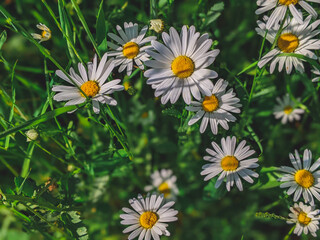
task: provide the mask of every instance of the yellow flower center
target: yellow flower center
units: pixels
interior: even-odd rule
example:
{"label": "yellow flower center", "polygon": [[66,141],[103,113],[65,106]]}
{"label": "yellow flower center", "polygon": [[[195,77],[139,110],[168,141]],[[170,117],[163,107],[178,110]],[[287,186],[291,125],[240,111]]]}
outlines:
{"label": "yellow flower center", "polygon": [[314,178],[311,172],[308,171],[304,169],[300,170],[299,170],[295,173],[294,178],[297,183],[304,188],[310,188],[314,183]]}
{"label": "yellow flower center", "polygon": [[307,217],[307,214],[305,212],[301,211],[298,216],[298,220],[300,224],[307,225],[311,222],[311,218]]}
{"label": "yellow flower center", "polygon": [[168,197],[170,195],[171,191],[169,186],[167,182],[163,182],[160,186],[159,184],[158,191],[164,194],[164,197]]}
{"label": "yellow flower center", "polygon": [[236,157],[232,156],[224,156],[226,157],[222,158],[221,162],[221,166],[224,171],[233,171],[237,169],[239,165],[239,162]]}
{"label": "yellow flower center", "polygon": [[218,98],[214,95],[210,96],[207,96],[205,97],[203,103],[202,101],[202,106],[203,110],[207,112],[211,112],[215,111],[219,107],[219,103]]}
{"label": "yellow flower center", "polygon": [[148,211],[141,214],[141,215],[139,219],[140,223],[141,226],[146,229],[150,229],[154,226],[158,219],[158,215],[157,214],[153,212]]}
{"label": "yellow flower center", "polygon": [[45,31],[43,30],[41,34],[42,38],[46,38],[50,39],[51,37],[51,32],[47,31]]}
{"label": "yellow flower center", "polygon": [[286,106],[283,111],[284,111],[284,113],[288,115],[289,114],[293,111],[293,108],[290,106]]}
{"label": "yellow flower center", "polygon": [[300,1],[298,0],[279,0],[279,4],[283,5],[287,5],[287,6],[291,4],[295,4],[294,5],[298,3]]}
{"label": "yellow flower center", "polygon": [[[87,97],[94,97],[98,92],[99,94],[100,88],[97,82],[95,81],[90,80],[81,85],[81,90],[85,93]],[[86,97],[82,94],[81,92],[81,96],[84,97]]]}
{"label": "yellow flower center", "polygon": [[186,78],[190,76],[191,76],[194,71],[195,66],[194,63],[189,57],[185,56],[178,56],[172,61],[171,68],[173,72],[177,77],[182,78]]}
{"label": "yellow flower center", "polygon": [[123,47],[123,54],[126,58],[131,59],[135,58],[138,54],[139,52],[139,48],[138,44],[137,44],[133,42],[130,42],[126,43]]}
{"label": "yellow flower center", "polygon": [[297,36],[293,34],[289,33],[287,33],[280,35],[280,37],[278,39],[277,44],[279,48],[282,52],[289,53],[291,53],[295,51],[299,45],[299,40]]}

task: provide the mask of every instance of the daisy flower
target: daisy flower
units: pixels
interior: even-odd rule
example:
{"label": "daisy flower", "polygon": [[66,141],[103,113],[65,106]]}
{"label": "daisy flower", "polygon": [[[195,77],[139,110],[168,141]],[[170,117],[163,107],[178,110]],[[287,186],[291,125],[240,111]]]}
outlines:
{"label": "daisy flower", "polygon": [[274,113],[273,113],[276,119],[278,119],[282,118],[281,121],[282,124],[286,124],[288,122],[286,121],[293,122],[294,120],[298,121],[301,118],[299,114],[303,114],[305,110],[298,108],[295,107],[296,104],[290,98],[289,94],[287,94],[282,98],[284,99],[280,99],[278,96],[276,99],[278,103],[278,104],[274,109]]}
{"label": "daisy flower", "polygon": [[[320,49],[320,39],[314,39],[314,37],[320,33],[317,29],[320,23],[320,19],[310,24],[311,16],[308,16],[305,20],[301,26],[294,17],[292,20],[289,16],[286,20],[285,26],[277,40],[276,47],[264,56],[261,59],[258,63],[259,68],[261,68],[268,63],[271,62],[270,67],[270,73],[273,73],[277,64],[279,64],[278,70],[281,72],[284,66],[288,75],[291,73],[293,67],[302,74],[304,71],[303,60],[293,56],[278,56],[281,54],[289,53],[300,54],[309,58],[313,59],[317,59],[316,54],[311,50],[316,50]],[[267,34],[266,38],[272,45],[275,41],[279,27],[273,27]],[[255,28],[258,34],[264,37],[267,30],[265,22],[257,21],[259,28]],[[268,17],[265,17],[264,20],[268,20]]]}
{"label": "daisy flower", "polygon": [[301,163],[300,157],[298,152],[299,151],[295,150],[295,157],[291,152],[289,155],[290,160],[294,168],[285,166],[281,166],[279,170],[286,173],[278,181],[285,182],[280,185],[281,188],[290,188],[287,190],[287,194],[290,195],[294,193],[294,197],[293,199],[296,203],[302,194],[305,202],[314,205],[314,201],[313,196],[320,201],[320,171],[316,171],[320,164],[320,157],[311,167],[312,159],[312,155],[311,150],[305,149],[303,156],[303,163]]}
{"label": "daisy flower", "polygon": [[138,199],[134,198],[129,200],[130,205],[134,209],[125,208],[121,209],[126,213],[119,216],[122,218],[121,224],[130,226],[125,229],[122,233],[127,233],[132,232],[127,239],[135,239],[139,234],[139,240],[145,239],[146,240],[150,240],[151,238],[155,240],[159,240],[161,235],[170,236],[170,232],[166,229],[168,225],[167,222],[172,222],[178,219],[175,215],[179,212],[171,208],[176,202],[172,201],[165,203],[163,195],[158,196],[155,194],[149,195],[144,199],[139,193]]}
{"label": "daisy flower", "polygon": [[148,54],[146,54],[145,50],[153,47],[149,46],[143,46],[147,43],[157,38],[155,36],[151,36],[144,38],[146,33],[148,29],[148,25],[143,27],[138,35],[138,24],[129,23],[125,22],[124,25],[124,31],[119,25],[115,26],[120,36],[120,37],[113,33],[108,33],[108,36],[116,42],[117,44],[107,41],[109,47],[115,50],[108,53],[109,56],[114,56],[116,57],[114,61],[115,66],[120,66],[118,71],[121,72],[127,68],[127,75],[131,75],[133,67],[133,60],[142,71],[144,67],[143,62],[149,60]]}
{"label": "daisy flower", "polygon": [[155,60],[150,60],[144,63],[151,68],[145,72],[144,76],[148,78],[147,82],[155,91],[155,97],[161,96],[161,103],[166,104],[169,100],[172,104],[176,102],[182,93],[185,103],[190,104],[191,100],[191,95],[199,101],[201,98],[201,94],[208,96],[212,95],[213,84],[210,79],[216,78],[219,75],[214,71],[206,68],[213,63],[216,57],[219,53],[219,50],[209,50],[212,45],[212,41],[207,33],[200,36],[200,33],[196,31],[194,26],[191,26],[188,31],[186,26],[183,26],[180,34],[171,26],[169,33],[163,32],[162,37],[164,44],[157,41],[152,41],[151,44],[157,52],[147,50],[147,53]]}
{"label": "daisy flower", "polygon": [[214,142],[211,143],[214,150],[207,148],[206,151],[211,156],[205,156],[203,159],[212,163],[206,164],[201,168],[205,169],[200,173],[207,176],[203,179],[206,181],[220,174],[220,175],[215,184],[215,188],[219,187],[226,177],[226,188],[229,192],[234,183],[235,183],[239,190],[242,191],[243,187],[240,177],[250,183],[254,183],[252,177],[258,178],[259,174],[249,169],[252,168],[256,168],[260,165],[256,163],[258,162],[258,158],[248,158],[256,152],[253,150],[248,150],[251,148],[249,146],[245,146],[246,142],[245,140],[241,141],[236,149],[236,137],[232,136],[232,139],[229,135],[226,139],[222,137],[221,141],[222,149]]}
{"label": "daisy flower", "polygon": [[163,169],[160,171],[157,170],[151,174],[152,185],[149,185],[145,187],[145,191],[147,191],[147,192],[152,190],[157,189],[157,191],[163,194],[165,198],[169,199],[173,199],[177,196],[179,192],[176,183],[177,178],[176,177],[170,169]]}
{"label": "daisy flower", "polygon": [[293,207],[290,207],[291,214],[290,212],[289,215],[290,219],[286,221],[289,224],[296,224],[296,226],[293,233],[299,236],[303,233],[308,235],[309,231],[311,235],[315,237],[317,236],[316,233],[319,228],[319,216],[320,210],[315,210],[315,206],[311,206],[305,205],[301,202],[299,204],[295,203]]}
{"label": "daisy flower", "polygon": [[239,98],[235,97],[236,95],[233,91],[233,89],[229,89],[226,93],[226,89],[228,82],[220,78],[214,86],[211,92],[211,96],[206,96],[199,101],[191,101],[191,105],[186,107],[186,110],[196,112],[196,114],[192,117],[188,123],[189,126],[194,124],[202,118],[202,121],[200,127],[200,133],[203,133],[206,129],[209,122],[212,133],[216,135],[218,132],[218,125],[220,124],[225,130],[229,130],[228,122],[235,122],[236,118],[230,113],[240,113],[239,107],[243,106],[239,102]]}
{"label": "daisy flower", "polygon": [[40,43],[44,41],[49,41],[47,40],[51,39],[51,30],[44,24],[40,23],[36,25],[38,29],[42,30],[41,34],[31,33],[31,35],[34,39],[39,40],[39,44]]}
{"label": "daisy flower", "polygon": [[301,13],[297,10],[296,6],[297,4],[299,5],[312,16],[312,17],[317,18],[317,13],[314,8],[307,3],[307,2],[311,2],[320,3],[320,1],[318,0],[257,0],[257,4],[260,8],[257,9],[255,13],[258,15],[268,11],[272,9],[274,9],[271,15],[266,24],[266,28],[269,29],[274,26],[277,25],[284,20],[287,10],[289,9],[292,15],[296,20],[299,24],[303,24],[303,18]]}
{"label": "daisy flower", "polygon": [[[80,104],[86,102],[86,96],[92,100],[93,109],[96,114],[100,113],[100,108],[99,103],[106,104],[114,106],[117,105],[117,101],[108,95],[116,91],[120,91],[125,88],[121,85],[117,85],[122,81],[118,79],[107,82],[106,81],[114,67],[112,60],[107,61],[107,53],[103,55],[103,56],[98,66],[97,62],[97,55],[94,56],[93,63],[91,62],[88,63],[88,72],[85,68],[82,63],[78,63],[78,68],[80,75],[77,74],[73,68],[70,68],[70,75],[66,75],[60,70],[56,70],[56,75],[74,86],[65,86],[57,85],[53,86],[52,91],[59,92],[55,95],[53,99],[57,101],[68,101],[64,106],[75,105]],[[80,88],[82,92],[79,90]]]}
{"label": "daisy flower", "polygon": [[313,73],[318,76],[316,76],[316,77],[312,79],[312,82],[319,82],[320,76],[320,72],[315,66],[313,70],[310,71]]}

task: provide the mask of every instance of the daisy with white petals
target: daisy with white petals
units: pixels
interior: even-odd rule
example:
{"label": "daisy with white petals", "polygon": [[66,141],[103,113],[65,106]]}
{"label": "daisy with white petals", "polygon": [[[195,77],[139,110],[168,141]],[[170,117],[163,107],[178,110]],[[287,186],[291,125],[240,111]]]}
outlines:
{"label": "daisy with white petals", "polygon": [[313,82],[319,82],[320,77],[320,73],[319,69],[318,69],[314,67],[313,71],[312,69],[311,72],[317,76],[313,78],[312,81]]}
{"label": "daisy with white petals", "polygon": [[144,68],[143,62],[149,60],[148,54],[144,50],[152,48],[150,45],[144,46],[147,43],[157,38],[155,36],[151,36],[144,38],[146,33],[148,29],[148,26],[144,26],[138,34],[138,24],[124,22],[124,31],[119,25],[115,26],[120,36],[120,37],[113,33],[108,33],[108,36],[116,42],[116,44],[108,41],[108,46],[116,51],[107,52],[109,56],[114,56],[116,57],[114,61],[115,66],[120,66],[118,71],[121,72],[127,68],[127,75],[131,75],[133,67],[133,61],[142,71]]}
{"label": "daisy with white petals", "polygon": [[285,17],[287,10],[289,9],[292,15],[296,20],[299,24],[303,24],[303,18],[301,13],[297,10],[296,6],[297,4],[299,5],[312,16],[312,17],[317,18],[317,13],[313,7],[306,2],[309,2],[320,3],[320,0],[257,0],[257,5],[261,8],[257,9],[255,13],[259,15],[272,9],[274,9],[267,22],[266,27],[268,29],[272,28],[271,27],[279,25],[279,23],[283,21]]}
{"label": "daisy with white petals", "polygon": [[213,84],[210,79],[216,78],[219,75],[214,71],[206,68],[213,63],[216,57],[219,53],[219,50],[210,50],[212,45],[212,41],[207,33],[200,36],[200,32],[196,32],[194,25],[188,29],[184,25],[180,34],[171,26],[169,33],[163,32],[162,37],[164,44],[157,41],[152,41],[151,44],[157,52],[147,50],[147,53],[155,60],[150,60],[144,63],[150,68],[143,75],[148,78],[147,82],[155,91],[155,97],[161,96],[161,103],[165,104],[169,101],[174,104],[182,94],[185,103],[190,104],[191,100],[191,95],[199,101],[201,98],[201,94],[208,96],[212,95]]}
{"label": "daisy with white petals", "polygon": [[287,121],[292,122],[295,120],[297,121],[300,120],[301,116],[298,114],[303,114],[304,112],[304,110],[299,108],[296,108],[296,103],[291,100],[289,94],[287,94],[282,98],[284,99],[280,99],[278,96],[276,99],[278,103],[278,104],[274,109],[274,113],[273,113],[276,119],[280,119],[281,117],[281,123],[286,125]]}
{"label": "daisy with white petals", "polygon": [[[107,61],[107,53],[103,55],[103,56],[98,66],[96,54],[92,62],[89,62],[87,67],[89,71],[87,71],[82,63],[78,63],[78,68],[80,75],[76,73],[74,69],[70,67],[70,75],[66,75],[60,70],[55,71],[57,76],[58,76],[67,82],[76,86],[69,86],[57,85],[53,86],[52,91],[59,92],[55,95],[53,99],[57,101],[68,101],[64,106],[75,105],[80,104],[85,102],[87,97],[92,100],[93,109],[96,114],[100,113],[100,108],[99,103],[106,104],[114,106],[117,105],[117,101],[108,95],[116,91],[120,91],[125,88],[121,85],[117,85],[122,81],[118,79],[107,82],[107,79],[114,67],[112,60]],[[81,93],[80,88],[82,91]]]}
{"label": "daisy with white petals", "polygon": [[207,148],[206,150],[209,156],[205,156],[203,159],[212,163],[206,164],[201,168],[205,169],[200,173],[207,176],[203,179],[206,181],[220,174],[215,184],[215,188],[219,187],[226,177],[226,188],[229,192],[234,183],[240,191],[243,191],[243,186],[240,177],[250,183],[254,183],[252,177],[258,178],[259,174],[249,169],[252,168],[256,168],[260,165],[256,162],[258,162],[258,158],[248,158],[256,152],[254,150],[250,150],[250,146],[245,146],[246,142],[245,140],[241,141],[236,149],[236,137],[233,136],[232,138],[228,136],[226,139],[222,137],[221,141],[222,149],[214,142],[211,143],[214,150]]}
{"label": "daisy with white petals", "polygon": [[225,130],[229,130],[228,122],[235,122],[236,118],[230,113],[240,113],[239,107],[243,106],[239,102],[239,98],[235,97],[236,95],[233,91],[233,89],[229,89],[226,93],[226,89],[228,82],[220,78],[214,86],[210,96],[206,96],[199,101],[191,101],[191,105],[186,107],[186,110],[196,112],[196,114],[192,117],[188,123],[188,125],[192,125],[198,121],[202,118],[202,121],[200,127],[200,133],[203,133],[206,129],[209,122],[211,129],[212,133],[216,135],[218,132],[218,125],[221,125]]}
{"label": "daisy with white petals", "polygon": [[32,37],[37,40],[39,40],[39,44],[40,43],[44,41],[47,41],[51,39],[51,30],[44,24],[40,23],[36,25],[38,29],[42,30],[41,34],[31,33]]}
{"label": "daisy with white petals", "polygon": [[314,201],[313,196],[320,202],[320,171],[317,171],[320,165],[320,157],[311,167],[312,159],[312,155],[311,150],[305,149],[303,156],[303,161],[302,163],[297,149],[294,156],[291,152],[289,155],[290,160],[293,166],[294,167],[281,166],[279,170],[286,173],[278,181],[285,182],[280,185],[281,188],[289,188],[287,191],[288,196],[294,193],[293,201],[297,202],[302,194],[305,202],[314,205]]}
{"label": "daisy with white petals", "polygon": [[154,239],[155,240],[159,240],[161,235],[170,236],[170,232],[167,230],[168,222],[172,222],[177,220],[178,211],[171,208],[176,202],[172,201],[165,203],[163,195],[158,196],[155,194],[149,195],[144,199],[139,193],[138,199],[134,198],[129,200],[130,205],[134,209],[125,208],[121,209],[126,213],[119,216],[122,218],[121,224],[130,226],[125,229],[122,233],[127,233],[131,232],[128,239],[133,239],[139,236],[139,240],[145,239],[146,240]]}
{"label": "daisy with white petals", "polygon": [[[259,68],[261,68],[268,63],[271,62],[270,67],[270,73],[273,73],[275,69],[277,64],[279,64],[278,69],[280,73],[283,69],[284,66],[288,75],[291,73],[293,67],[302,74],[304,71],[303,60],[294,56],[284,56],[286,55],[278,56],[281,54],[293,53],[294,54],[300,54],[306,57],[313,59],[317,59],[317,55],[312,51],[320,49],[320,40],[315,38],[320,32],[318,29],[319,23],[320,25],[320,20],[317,20],[310,25],[311,15],[304,20],[303,24],[299,24],[295,18],[292,19],[288,17],[284,26],[285,26],[277,40],[276,47],[266,54],[261,59],[258,63]],[[273,28],[267,33],[266,38],[272,45],[275,42],[279,26]],[[259,28],[256,28],[257,33],[263,37],[264,37],[267,30],[264,22],[257,21]],[[268,17],[264,17],[265,22],[269,18]]]}
{"label": "daisy with white petals", "polygon": [[299,204],[295,203],[293,207],[290,207],[291,214],[290,212],[289,215],[290,219],[286,221],[289,224],[296,224],[294,231],[294,235],[295,234],[299,236],[303,233],[306,234],[310,233],[312,236],[317,237],[316,232],[318,231],[319,227],[319,216],[320,210],[315,210],[315,206],[311,206],[305,205],[301,202]]}
{"label": "daisy with white petals", "polygon": [[152,185],[150,185],[146,186],[144,190],[148,192],[153,190],[155,189],[159,192],[163,194],[165,198],[170,199],[174,199],[178,195],[179,191],[176,184],[177,177],[173,174],[172,170],[168,169],[161,169],[160,171],[156,170],[155,172],[151,174]]}

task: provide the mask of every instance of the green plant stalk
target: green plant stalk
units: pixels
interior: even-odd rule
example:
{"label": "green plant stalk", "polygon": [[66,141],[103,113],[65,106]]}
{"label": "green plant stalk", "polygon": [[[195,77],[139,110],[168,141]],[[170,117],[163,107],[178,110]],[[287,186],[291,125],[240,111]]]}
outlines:
{"label": "green plant stalk", "polygon": [[71,0],[73,6],[86,32],[94,48],[100,59],[101,59],[101,55],[99,51],[96,43],[94,39],[92,34],[91,33],[84,17],[76,1],[77,0]]}
{"label": "green plant stalk", "polygon": [[[70,46],[76,56],[77,56],[78,60],[84,64],[83,60],[82,59],[75,48],[67,33],[64,31],[63,30],[61,26],[54,13],[50,7],[46,2],[46,0],[41,0],[42,2],[45,6],[49,12],[51,16],[54,20],[57,26],[62,33],[65,38],[66,38],[68,46],[68,49],[70,53],[71,58],[73,57],[73,53],[70,51],[69,46]],[[75,62],[75,59],[72,59],[73,62]],[[61,19],[61,16],[60,17]]]}
{"label": "green plant stalk", "polygon": [[8,162],[3,158],[1,157],[3,156],[0,156],[0,160],[9,170],[15,177],[19,176],[18,172],[14,169],[12,168],[10,164],[8,164]]}
{"label": "green plant stalk", "polygon": [[21,173],[21,177],[25,178],[27,176],[30,169],[30,164],[34,149],[35,146],[34,141],[31,141],[28,146],[27,153],[27,155],[24,160],[22,167]]}
{"label": "green plant stalk", "polygon": [[157,17],[156,1],[155,0],[150,0],[150,18],[153,19],[157,18]]}
{"label": "green plant stalk", "polygon": [[296,226],[294,225],[290,230],[286,236],[285,236],[284,240],[289,240],[289,238],[293,232]]}

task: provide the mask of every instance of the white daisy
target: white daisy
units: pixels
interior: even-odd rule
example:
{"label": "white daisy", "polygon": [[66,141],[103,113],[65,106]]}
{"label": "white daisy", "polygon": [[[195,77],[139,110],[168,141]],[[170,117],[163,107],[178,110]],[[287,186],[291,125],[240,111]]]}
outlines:
{"label": "white daisy", "polygon": [[293,207],[290,207],[290,211],[289,215],[290,219],[286,221],[289,224],[296,224],[296,226],[293,233],[299,236],[303,233],[308,235],[309,231],[311,235],[315,237],[317,236],[316,233],[319,228],[319,216],[320,210],[315,210],[315,206],[311,206],[305,205],[301,202],[299,204],[295,203]]}
{"label": "white daisy", "polygon": [[189,111],[197,112],[190,120],[188,123],[189,126],[195,123],[201,118],[203,118],[200,127],[200,133],[203,133],[206,129],[209,122],[212,133],[216,135],[218,132],[218,125],[220,124],[225,130],[229,130],[228,122],[235,122],[236,118],[230,113],[240,113],[239,107],[243,106],[239,102],[239,98],[235,97],[236,95],[233,91],[233,89],[229,89],[226,93],[226,89],[228,82],[220,78],[214,86],[211,92],[211,96],[206,96],[199,101],[191,101],[191,105],[185,108]]}
{"label": "white daisy", "polygon": [[309,2],[320,3],[320,0],[257,0],[257,4],[260,8],[256,10],[256,12],[255,13],[259,15],[272,9],[274,9],[270,17],[267,22],[266,26],[267,30],[274,26],[279,24],[279,22],[282,22],[285,17],[287,10],[289,9],[292,15],[296,20],[299,24],[303,24],[303,18],[301,13],[297,10],[296,5],[297,4],[298,4],[313,17],[317,19],[317,13],[314,8],[307,3],[307,1]]}
{"label": "white daisy", "polygon": [[[302,73],[304,72],[303,60],[293,56],[278,56],[284,53],[289,53],[300,54],[312,59],[317,59],[316,54],[311,50],[316,50],[320,49],[320,39],[314,39],[314,37],[320,33],[317,29],[320,23],[320,19],[310,24],[311,16],[310,16],[305,19],[302,25],[297,22],[294,18],[292,20],[289,16],[286,20],[285,26],[277,40],[276,47],[264,56],[261,59],[258,63],[259,68],[261,68],[269,62],[271,62],[270,67],[270,73],[273,73],[277,64],[279,63],[278,69],[280,73],[285,65],[287,74],[291,73],[293,66],[294,66],[296,70]],[[274,43],[279,27],[273,27],[267,34],[266,39],[272,44]],[[255,28],[258,34],[264,37],[267,30],[265,22],[257,21],[259,28]],[[268,17],[264,17],[264,21],[268,19]]]}
{"label": "white daisy", "polygon": [[226,189],[230,192],[230,188],[235,184],[241,192],[243,189],[242,182],[240,177],[250,183],[254,183],[252,177],[258,178],[259,174],[249,169],[250,168],[256,168],[260,165],[255,162],[258,162],[258,158],[254,158],[246,159],[256,152],[253,150],[248,150],[251,148],[249,146],[245,146],[246,142],[245,140],[241,141],[236,149],[236,137],[232,136],[231,139],[229,135],[226,139],[222,137],[221,141],[222,149],[214,142],[211,143],[214,150],[207,148],[206,151],[211,156],[205,156],[203,159],[212,163],[206,164],[201,168],[205,169],[201,172],[201,175],[208,175],[203,179],[206,181],[220,174],[220,175],[216,182],[215,187],[218,188],[226,177]]}
{"label": "white daisy", "polygon": [[279,186],[282,188],[290,188],[287,190],[287,194],[290,195],[294,193],[294,197],[293,199],[295,202],[298,201],[302,193],[305,202],[314,205],[314,201],[313,196],[317,198],[320,202],[320,171],[316,171],[320,165],[320,157],[311,167],[312,159],[312,155],[311,150],[305,149],[303,156],[303,165],[302,165],[299,154],[297,150],[295,150],[295,156],[290,153],[289,156],[291,162],[294,168],[285,166],[280,166],[279,170],[286,173],[283,177],[279,178],[279,181],[284,182]]}
{"label": "white daisy", "polygon": [[293,122],[294,120],[298,121],[301,118],[299,114],[303,114],[305,110],[298,108],[295,107],[296,105],[290,98],[289,94],[287,94],[282,98],[284,99],[280,99],[278,96],[276,99],[278,103],[278,104],[274,109],[274,113],[273,113],[276,119],[278,119],[282,118],[281,121],[282,124],[286,124],[288,122],[286,121]]}
{"label": "white daisy", "polygon": [[49,41],[47,40],[51,39],[51,30],[44,24],[40,23],[36,25],[38,29],[42,30],[41,35],[40,34],[32,33],[31,34],[34,39],[39,40],[39,44],[40,43],[44,41]]}
{"label": "white daisy", "polygon": [[166,229],[168,225],[167,222],[172,222],[178,219],[175,215],[179,212],[171,208],[176,202],[172,201],[165,203],[163,195],[158,196],[155,194],[149,195],[144,199],[139,193],[138,199],[134,198],[129,200],[130,205],[134,210],[127,208],[121,208],[126,213],[119,216],[123,219],[120,224],[131,225],[125,229],[122,233],[127,233],[131,232],[128,238],[129,240],[136,238],[139,234],[139,240],[145,239],[146,240],[150,240],[151,238],[155,240],[159,240],[161,235],[170,236],[170,232]]}
{"label": "white daisy", "polygon": [[[53,86],[52,91],[59,92],[55,95],[53,99],[57,101],[68,101],[64,106],[75,105],[80,104],[86,101],[86,96],[92,99],[92,103],[94,112],[98,114],[100,110],[99,102],[103,104],[106,104],[114,106],[117,105],[117,101],[109,96],[108,95],[116,91],[120,91],[125,88],[121,85],[117,85],[122,81],[118,79],[107,82],[106,81],[114,67],[114,64],[111,59],[107,62],[107,53],[103,55],[103,56],[98,66],[97,62],[97,55],[94,56],[93,63],[91,62],[88,63],[88,73],[87,71],[82,63],[78,63],[78,68],[80,76],[75,72],[73,68],[70,68],[70,75],[66,76],[61,70],[56,70],[56,75],[58,76],[67,82],[77,86],[65,86],[57,85]],[[80,88],[85,94],[85,95],[79,90]],[[72,80],[71,82],[70,77]]]}
{"label": "white daisy", "polygon": [[115,26],[120,36],[120,37],[113,33],[108,33],[108,36],[112,39],[117,42],[117,44],[107,41],[109,47],[115,50],[108,53],[109,56],[116,56],[114,62],[115,66],[120,66],[118,71],[121,72],[127,68],[127,75],[131,75],[133,67],[133,60],[142,71],[144,68],[143,62],[149,60],[148,54],[144,50],[152,48],[150,45],[144,46],[147,43],[157,38],[155,36],[151,36],[144,38],[145,35],[148,29],[148,25],[143,27],[138,35],[138,24],[129,23],[125,22],[124,25],[124,31],[119,25]]}
{"label": "white daisy", "polygon": [[177,178],[176,177],[170,169],[161,169],[161,171],[156,170],[156,171],[151,174],[152,185],[150,185],[146,186],[144,190],[148,192],[152,190],[157,189],[157,191],[163,194],[165,198],[169,199],[173,199],[178,195],[179,191],[177,187],[176,182]]}
{"label": "white daisy", "polygon": [[312,82],[319,82],[320,76],[320,72],[315,66],[313,70],[310,71],[313,73],[318,76],[316,76],[316,77],[312,79]]}
{"label": "white daisy", "polygon": [[219,75],[214,71],[206,68],[214,62],[215,58],[219,53],[219,50],[209,50],[212,45],[212,41],[207,33],[200,36],[200,32],[196,32],[195,27],[191,26],[188,31],[186,26],[183,26],[180,35],[178,33],[172,26],[167,35],[166,31],[162,33],[162,38],[165,45],[157,41],[152,41],[151,44],[158,53],[151,51],[146,51],[155,60],[148,60],[145,64],[151,68],[144,73],[144,76],[148,78],[147,84],[150,84],[155,91],[155,96],[158,97],[162,95],[160,103],[165,104],[170,100],[171,103],[175,103],[182,93],[184,101],[189,105],[191,101],[191,93],[197,100],[201,100],[201,93],[207,96],[211,96],[213,85],[210,79],[216,78]]}

